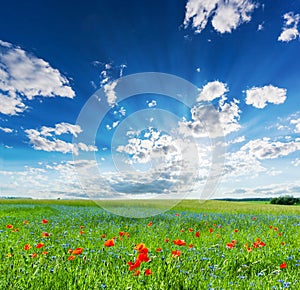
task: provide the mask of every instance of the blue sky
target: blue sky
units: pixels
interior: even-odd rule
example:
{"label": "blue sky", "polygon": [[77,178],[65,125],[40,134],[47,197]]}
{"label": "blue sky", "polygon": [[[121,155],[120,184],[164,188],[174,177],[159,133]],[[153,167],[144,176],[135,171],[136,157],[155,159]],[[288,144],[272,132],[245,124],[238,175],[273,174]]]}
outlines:
{"label": "blue sky", "polygon": [[[300,1],[204,0],[174,1],[87,1],[83,3],[46,1],[6,1],[0,7],[0,196],[29,196],[37,198],[148,198],[157,197],[220,198],[267,197],[288,194],[300,197],[300,67]],[[152,91],[147,88],[148,80],[136,83],[132,74],[155,72],[158,81]],[[195,88],[194,93],[171,95],[172,90],[186,81]],[[122,98],[122,78],[124,83],[142,93]]]}

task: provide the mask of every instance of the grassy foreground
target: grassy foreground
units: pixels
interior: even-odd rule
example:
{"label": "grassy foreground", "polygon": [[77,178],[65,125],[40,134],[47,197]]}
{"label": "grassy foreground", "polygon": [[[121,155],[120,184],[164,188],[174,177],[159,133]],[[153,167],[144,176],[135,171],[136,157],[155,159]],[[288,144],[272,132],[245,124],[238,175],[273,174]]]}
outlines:
{"label": "grassy foreground", "polygon": [[[128,218],[111,214],[90,201],[63,200],[59,201],[35,200],[0,200],[0,289],[286,289],[300,289],[299,273],[300,259],[299,231],[300,227],[300,208],[296,206],[279,206],[266,204],[214,201],[203,202],[187,200],[180,202],[173,209],[155,216],[144,219]],[[140,201],[103,201],[101,206],[108,207],[147,209],[168,207],[166,202]]]}

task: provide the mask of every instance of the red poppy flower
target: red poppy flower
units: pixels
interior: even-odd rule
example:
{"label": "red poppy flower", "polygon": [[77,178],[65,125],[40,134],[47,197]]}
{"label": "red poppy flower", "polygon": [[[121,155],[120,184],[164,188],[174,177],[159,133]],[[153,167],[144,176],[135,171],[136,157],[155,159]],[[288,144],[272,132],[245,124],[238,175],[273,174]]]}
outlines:
{"label": "red poppy flower", "polygon": [[268,227],[271,229],[274,227],[272,225]]}
{"label": "red poppy flower", "polygon": [[79,235],[83,235],[84,233],[85,232],[81,230],[79,233],[81,234]]}
{"label": "red poppy flower", "polygon": [[234,246],[234,244],[232,243],[227,243],[226,246],[228,249],[232,249]]}
{"label": "red poppy flower", "polygon": [[141,251],[145,248],[148,249],[146,248],[144,243],[140,243],[136,245],[134,249],[140,252]]}
{"label": "red poppy flower", "polygon": [[49,237],[51,235],[47,232],[43,232],[42,235],[42,237]]}
{"label": "red poppy flower", "polygon": [[23,223],[24,225],[28,225],[29,223],[29,221],[28,220],[24,220]]}
{"label": "red poppy flower", "polygon": [[285,245],[285,244],[284,240],[282,243],[281,241],[281,245]]}
{"label": "red poppy flower", "polygon": [[238,231],[238,229],[234,229],[234,232],[237,233]]}
{"label": "red poppy flower", "polygon": [[84,227],[85,226],[80,226],[80,229],[83,229]]}
{"label": "red poppy flower", "polygon": [[189,248],[193,248],[193,244],[189,244],[188,248],[189,246]]}
{"label": "red poppy flower", "polygon": [[140,270],[136,270],[133,275],[134,276],[139,276],[141,272]]}
{"label": "red poppy flower", "polygon": [[258,218],[254,216],[253,218],[252,216],[252,220],[254,220],[254,221]]}
{"label": "red poppy flower", "polygon": [[43,219],[42,222],[43,224],[47,224],[48,222],[48,220],[47,219]]}
{"label": "red poppy flower", "polygon": [[125,232],[121,231],[120,230],[119,235],[120,237],[124,236]]}
{"label": "red poppy flower", "polygon": [[176,250],[172,251],[172,256],[173,258],[178,257],[182,254],[181,253],[179,250]]}
{"label": "red poppy flower", "polygon": [[30,249],[31,248],[30,244],[25,244],[24,246],[24,250],[26,250],[26,251]]}
{"label": "red poppy flower", "polygon": [[191,228],[188,229],[189,232],[193,232],[193,229]]}
{"label": "red poppy flower", "polygon": [[109,239],[104,242],[104,246],[109,247],[114,246],[115,245],[114,240],[115,239]]}
{"label": "red poppy flower", "polygon": [[19,230],[20,229],[16,228],[11,231],[13,232],[18,232]]}
{"label": "red poppy flower", "polygon": [[183,232],[186,230],[182,229],[179,231],[183,233]]}
{"label": "red poppy flower", "polygon": [[274,231],[277,231],[279,229],[276,227],[275,226]]}
{"label": "red poppy flower", "polygon": [[162,248],[156,248],[156,252],[161,252],[162,250]]}
{"label": "red poppy flower", "polygon": [[261,241],[259,244],[260,247],[266,246],[266,244],[265,243]]}
{"label": "red poppy flower", "polygon": [[198,230],[195,234],[195,237],[198,237],[196,238],[200,237],[200,232]]}
{"label": "red poppy flower", "polygon": [[284,269],[288,266],[287,265],[285,261],[284,263],[280,264],[280,269]]}
{"label": "red poppy flower", "polygon": [[212,233],[213,231],[212,227],[211,229],[210,227],[209,232]]}
{"label": "red poppy flower", "polygon": [[177,239],[173,241],[175,245],[184,246],[186,246],[186,242],[183,240]]}
{"label": "red poppy flower", "polygon": [[68,248],[68,252],[69,254],[73,252],[74,251],[70,248],[69,250]]}
{"label": "red poppy flower", "polygon": [[168,237],[167,239],[166,237],[165,242],[168,243],[169,241]]}
{"label": "red poppy flower", "polygon": [[247,251],[250,252],[252,251],[252,248],[251,247],[247,247]]}
{"label": "red poppy flower", "polygon": [[42,253],[43,255],[47,255],[49,253],[47,251],[43,251]]}
{"label": "red poppy flower", "polygon": [[102,234],[101,237],[102,238],[106,238],[106,234]]}
{"label": "red poppy flower", "polygon": [[176,213],[175,216],[179,217],[181,215],[178,213]]}
{"label": "red poppy flower", "polygon": [[72,251],[73,256],[74,255],[78,255],[82,254],[83,248],[76,248],[76,249]]}
{"label": "red poppy flower", "polygon": [[137,259],[135,262],[135,263],[130,262],[132,261],[128,262],[129,267],[129,271],[131,271],[139,267],[142,261],[141,261]]}
{"label": "red poppy flower", "polygon": [[6,228],[11,229],[13,228],[13,225],[9,224],[6,226]]}
{"label": "red poppy flower", "polygon": [[30,256],[33,258],[37,257],[37,253],[34,253]]}
{"label": "red poppy flower", "polygon": [[148,276],[152,274],[151,270],[150,269],[146,269],[144,273],[146,277],[147,276]]}
{"label": "red poppy flower", "polygon": [[44,243],[38,243],[36,246],[36,248],[42,248],[44,245]]}
{"label": "red poppy flower", "polygon": [[75,258],[76,257],[72,255],[68,257],[68,260],[74,260]]}
{"label": "red poppy flower", "polygon": [[146,225],[149,227],[153,225],[153,222],[151,221]]}

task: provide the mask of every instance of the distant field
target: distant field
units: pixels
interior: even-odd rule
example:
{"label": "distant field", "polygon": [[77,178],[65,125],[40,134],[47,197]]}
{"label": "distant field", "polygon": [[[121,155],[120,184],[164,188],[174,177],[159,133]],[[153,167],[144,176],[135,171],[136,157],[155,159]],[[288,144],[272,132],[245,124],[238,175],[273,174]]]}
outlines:
{"label": "distant field", "polygon": [[[248,202],[238,202],[185,200],[180,202],[172,209],[155,216],[144,219],[129,218],[114,215],[98,206],[93,201],[75,200],[0,200],[0,289],[72,289],[126,289],[163,289],[177,290],[210,289],[300,289],[299,275],[300,259],[300,208],[296,206],[282,206]],[[168,201],[102,201],[101,205],[107,208],[146,210],[150,208],[164,208],[168,206]]]}
{"label": "distant field", "polygon": [[[299,205],[290,206],[278,205],[272,205],[264,201],[254,201],[240,202],[209,200],[205,201],[199,200],[181,200],[183,201],[173,202],[178,204],[172,209],[175,210],[188,211],[198,213],[205,211],[208,212],[217,212],[240,213],[260,213],[285,214],[300,214],[300,209]],[[44,199],[40,200],[26,199],[0,199],[0,204],[38,204],[76,206],[97,206],[95,205],[103,206],[107,208],[112,207],[126,207],[131,206],[165,208],[169,206],[169,202],[164,200],[104,200],[100,201],[84,200],[48,200]]]}

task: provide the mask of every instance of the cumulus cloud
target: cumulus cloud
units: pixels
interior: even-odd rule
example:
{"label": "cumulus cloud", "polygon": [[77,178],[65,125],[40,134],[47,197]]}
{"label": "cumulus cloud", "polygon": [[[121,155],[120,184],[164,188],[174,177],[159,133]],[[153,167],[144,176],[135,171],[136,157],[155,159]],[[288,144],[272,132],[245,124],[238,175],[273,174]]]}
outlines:
{"label": "cumulus cloud", "polygon": [[[240,125],[239,122],[241,110],[239,108],[239,102],[236,98],[229,102],[225,95],[229,90],[226,84],[218,81],[214,81],[208,83],[201,88],[197,100],[199,103],[191,109],[192,120],[179,122],[179,131],[186,136],[192,136],[197,138],[204,137],[208,137],[212,138],[225,136],[240,129]],[[212,100],[219,99],[217,103],[217,108],[215,109],[209,106],[203,105],[201,101],[214,101]]]}
{"label": "cumulus cloud", "polygon": [[6,42],[0,41],[0,91],[0,113],[8,115],[15,115],[24,111],[28,107],[24,104],[26,100],[31,100],[36,97],[61,97],[72,98],[76,95],[70,86],[68,79],[61,74],[58,70],[51,67],[49,63],[42,59],[28,53],[19,47]]}
{"label": "cumulus cloud", "polygon": [[197,99],[198,102],[203,101],[211,101],[217,98],[219,98],[223,96],[227,91],[228,93],[228,89],[226,84],[218,81],[212,81],[214,82],[210,82],[203,86],[204,87],[200,89],[199,97]]}
{"label": "cumulus cloud", "polygon": [[260,87],[251,87],[253,88],[247,90],[246,93],[246,104],[254,106],[254,107],[262,109],[263,108],[268,104],[266,103],[280,104],[284,103],[287,97],[286,94],[287,90],[285,89],[276,87],[272,85],[266,85],[268,86]]}
{"label": "cumulus cloud", "polygon": [[148,103],[148,107],[151,107],[149,108],[154,107],[158,104],[157,103],[156,100],[152,100],[152,101]]}
{"label": "cumulus cloud", "polygon": [[230,33],[243,23],[251,21],[251,15],[254,10],[256,6],[252,1],[248,0],[230,0],[226,1],[220,0],[189,0],[186,5],[186,10],[184,22],[184,27],[187,28],[190,24],[196,33],[201,33],[201,31],[205,29],[209,20],[211,19],[211,24],[215,30],[221,33]]}
{"label": "cumulus cloud", "polygon": [[29,139],[29,143],[32,145],[35,150],[40,150],[49,152],[53,152],[69,153],[73,152],[77,156],[79,151],[97,151],[97,147],[93,145],[87,145],[83,143],[74,144],[57,138],[55,137],[64,134],[70,134],[75,137],[82,132],[80,126],[62,122],[64,123],[55,124],[55,127],[50,127],[42,126],[41,130],[32,129],[28,129],[24,131]]}
{"label": "cumulus cloud", "polygon": [[278,38],[278,41],[287,42],[289,42],[295,39],[300,36],[299,29],[298,31],[298,26],[300,19],[300,14],[295,14],[292,12],[288,12],[283,15],[284,20],[284,24],[282,28],[282,31]]}
{"label": "cumulus cloud", "polygon": [[257,139],[249,141],[248,143],[241,147],[241,151],[243,152],[247,152],[250,156],[254,156],[256,158],[260,160],[267,159],[274,159],[279,157],[286,156],[292,153],[300,150],[300,140],[295,140],[287,142],[273,141],[269,138],[264,137],[266,138],[261,139]]}

